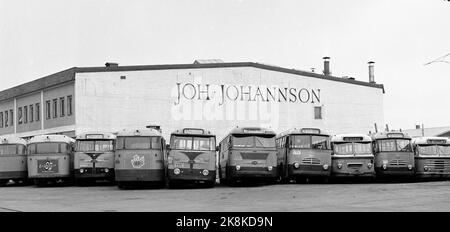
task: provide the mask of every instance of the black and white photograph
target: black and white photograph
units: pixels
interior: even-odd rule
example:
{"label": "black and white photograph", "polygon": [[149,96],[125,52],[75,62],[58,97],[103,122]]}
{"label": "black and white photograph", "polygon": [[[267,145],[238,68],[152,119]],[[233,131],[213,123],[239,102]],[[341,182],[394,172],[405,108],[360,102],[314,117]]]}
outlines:
{"label": "black and white photograph", "polygon": [[[199,231],[238,227],[244,231],[252,227],[268,229],[280,223],[273,215],[257,213],[296,212],[450,212],[450,0],[343,0],[339,1],[325,0],[129,0],[0,0],[0,212],[177,212],[170,221],[172,228],[195,228]],[[228,213],[246,213],[238,217],[227,218]],[[211,217],[202,217],[201,212],[218,213]]]}

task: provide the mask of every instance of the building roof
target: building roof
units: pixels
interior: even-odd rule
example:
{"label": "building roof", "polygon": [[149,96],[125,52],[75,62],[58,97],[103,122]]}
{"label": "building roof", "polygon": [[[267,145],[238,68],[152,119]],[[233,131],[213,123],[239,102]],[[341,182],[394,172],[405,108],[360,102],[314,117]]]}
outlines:
{"label": "building roof", "polygon": [[196,62],[192,64],[174,64],[152,65],[122,66],[96,67],[75,67],[28,82],[21,85],[4,90],[0,92],[0,101],[10,99],[22,95],[27,94],[47,88],[75,80],[75,74],[78,73],[103,72],[126,71],[160,70],[173,69],[190,69],[213,68],[251,67],[268,70],[322,79],[327,80],[347,83],[382,89],[384,94],[385,92],[383,84],[372,83],[345,78],[319,74],[295,69],[291,69],[270,65],[252,62],[228,62],[204,63]]}
{"label": "building roof", "polygon": [[418,129],[410,129],[402,130],[407,133],[412,137],[432,136],[437,137],[443,136],[446,137],[450,136],[450,126],[445,126],[447,127],[438,127],[424,128],[424,135],[422,135],[422,128]]}

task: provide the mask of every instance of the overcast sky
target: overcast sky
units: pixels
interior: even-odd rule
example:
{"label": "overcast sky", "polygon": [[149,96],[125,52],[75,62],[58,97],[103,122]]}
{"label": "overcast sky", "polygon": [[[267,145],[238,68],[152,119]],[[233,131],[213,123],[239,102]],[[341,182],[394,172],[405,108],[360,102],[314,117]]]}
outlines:
{"label": "overcast sky", "polygon": [[[74,66],[103,66],[106,61],[117,62],[121,65],[192,63],[196,59],[218,58],[228,62],[246,61],[267,63],[289,68],[308,70],[313,67],[320,72],[323,67],[322,56],[331,56],[331,70],[334,76],[351,76],[359,80],[368,81],[367,61],[375,61],[375,81],[385,85],[386,93],[384,97],[385,120],[391,129],[410,128],[423,123],[425,127],[450,126],[450,63],[440,62],[424,65],[432,60],[450,53],[450,2],[445,0],[352,0],[278,1],[248,0],[193,0],[129,1],[99,0],[0,0],[0,91]],[[450,62],[450,56],[443,60]]]}

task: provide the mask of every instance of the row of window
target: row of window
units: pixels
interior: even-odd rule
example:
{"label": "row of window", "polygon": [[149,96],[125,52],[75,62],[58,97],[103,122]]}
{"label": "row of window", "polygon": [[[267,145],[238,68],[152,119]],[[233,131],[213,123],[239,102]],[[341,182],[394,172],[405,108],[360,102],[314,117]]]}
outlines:
{"label": "row of window", "polygon": [[[52,100],[47,100],[46,103],[46,119],[57,118],[59,114],[59,117],[63,117],[66,116],[66,112],[67,112],[67,116],[71,116],[73,113],[72,99],[72,95],[68,95],[70,96],[64,97],[56,98]],[[66,103],[66,99],[67,97],[67,101]]]}
{"label": "row of window", "polygon": [[[56,98],[52,100],[46,100],[46,119],[56,118],[58,117],[71,116],[73,113],[73,104],[72,95],[64,97]],[[40,103],[36,103],[25,106],[18,107],[17,114],[17,120],[18,124],[24,124],[41,121],[41,109]],[[14,125],[14,114],[12,109],[0,112],[0,128],[6,127]]]}
{"label": "row of window", "polygon": [[8,110],[10,111],[6,110],[4,112],[0,112],[0,128],[11,126],[15,125],[14,124],[14,114],[12,109]]}

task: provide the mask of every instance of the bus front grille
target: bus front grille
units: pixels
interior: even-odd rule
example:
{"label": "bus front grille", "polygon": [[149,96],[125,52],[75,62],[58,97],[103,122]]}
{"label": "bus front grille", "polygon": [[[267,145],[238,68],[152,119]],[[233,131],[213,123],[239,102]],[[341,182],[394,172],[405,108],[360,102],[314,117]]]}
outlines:
{"label": "bus front grille", "polygon": [[241,153],[242,159],[249,160],[266,160],[269,154],[267,153]]}
{"label": "bus front grille", "polygon": [[450,160],[431,160],[427,162],[427,166],[429,166],[431,170],[450,170]]}
{"label": "bus front grille", "polygon": [[391,160],[388,164],[391,166],[404,166],[406,165],[406,161],[404,160],[394,159],[396,160]]}
{"label": "bus front grille", "polygon": [[310,157],[308,158],[306,158],[302,159],[301,163],[303,164],[307,164],[318,165],[322,162],[319,161],[321,160],[316,158]]}
{"label": "bus front grille", "polygon": [[347,164],[348,168],[359,168],[364,165],[361,163],[349,163]]}

